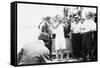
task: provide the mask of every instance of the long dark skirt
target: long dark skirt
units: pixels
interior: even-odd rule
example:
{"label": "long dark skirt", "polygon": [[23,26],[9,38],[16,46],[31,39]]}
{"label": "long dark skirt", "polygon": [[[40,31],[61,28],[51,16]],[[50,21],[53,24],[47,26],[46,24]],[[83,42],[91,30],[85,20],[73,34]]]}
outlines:
{"label": "long dark skirt", "polygon": [[81,34],[83,35],[82,44],[82,56],[85,60],[86,59],[91,57],[91,53],[92,43],[92,32],[88,32],[88,33]]}
{"label": "long dark skirt", "polygon": [[81,52],[82,46],[81,48],[82,44],[81,41],[82,43],[82,39],[81,34],[77,33],[78,34],[72,34],[72,43],[73,53],[73,57],[76,58],[81,58]]}

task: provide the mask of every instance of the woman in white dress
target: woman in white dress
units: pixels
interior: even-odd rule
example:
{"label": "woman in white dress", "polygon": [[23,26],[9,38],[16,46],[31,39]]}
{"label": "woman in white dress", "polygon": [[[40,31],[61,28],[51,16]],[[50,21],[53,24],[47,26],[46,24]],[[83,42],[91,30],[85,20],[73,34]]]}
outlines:
{"label": "woman in white dress", "polygon": [[[55,28],[55,32],[56,36],[55,38],[55,42],[56,56],[57,61],[58,60],[62,60],[63,58],[63,49],[66,49],[66,44],[64,34],[64,25],[61,21],[61,16],[57,15],[59,16],[56,16],[56,22],[54,23],[58,24],[53,28]],[[60,54],[60,59],[59,57]]]}

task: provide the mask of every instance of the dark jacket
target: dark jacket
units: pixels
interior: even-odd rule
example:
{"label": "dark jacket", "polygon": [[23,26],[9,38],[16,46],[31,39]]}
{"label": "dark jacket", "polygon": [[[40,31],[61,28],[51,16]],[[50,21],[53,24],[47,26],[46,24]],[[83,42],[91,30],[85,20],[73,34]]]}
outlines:
{"label": "dark jacket", "polygon": [[17,61],[18,65],[31,64],[36,64],[47,63],[48,62],[50,58],[49,57],[49,51],[47,47],[46,49],[44,42],[42,40],[38,40],[33,43],[31,43],[24,45],[21,51],[18,55],[17,57]]}

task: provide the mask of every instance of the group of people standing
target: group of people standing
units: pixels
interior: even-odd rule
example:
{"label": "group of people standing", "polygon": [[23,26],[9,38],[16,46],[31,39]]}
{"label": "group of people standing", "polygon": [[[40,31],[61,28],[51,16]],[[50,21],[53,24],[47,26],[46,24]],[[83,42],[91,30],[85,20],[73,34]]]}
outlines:
{"label": "group of people standing", "polygon": [[[56,54],[56,58],[58,61],[59,57],[60,54],[60,60],[64,59],[63,58],[64,52],[63,54],[63,49],[66,49],[66,41],[65,37],[64,32],[65,23],[63,21],[61,16],[60,15],[56,15],[53,19],[53,20],[52,24],[51,21],[50,23],[51,17],[47,16],[42,23],[43,24],[40,23],[39,27],[42,33],[48,33],[50,36],[50,40],[51,42],[50,43],[51,45],[48,45],[47,47],[49,50],[51,54],[52,49],[52,45],[53,43],[55,46]],[[53,37],[55,39],[55,43],[52,42]],[[52,56],[53,55],[51,55],[51,56]]]}
{"label": "group of people standing", "polygon": [[96,24],[93,19],[93,14],[90,12],[89,11],[86,15],[86,19],[83,21],[79,20],[79,18],[75,17],[75,23],[74,21],[71,25],[72,35],[72,39],[73,51],[74,57],[79,59],[80,58],[86,60],[91,60],[92,58],[92,51],[94,46],[97,46],[92,43],[94,43],[93,39],[95,39],[93,38],[97,36],[94,35],[94,33],[96,30]]}
{"label": "group of people standing", "polygon": [[[52,63],[52,50],[53,45],[54,43],[54,48],[56,52],[55,51],[56,59],[55,59],[58,63],[58,61],[62,62],[64,58],[65,59],[67,59],[63,61],[67,62],[68,57],[72,59],[78,59],[76,60],[86,61],[97,60],[97,39],[96,22],[97,24],[96,14],[95,14],[90,11],[86,12],[85,15],[85,19],[82,15],[82,12],[83,8],[79,9],[76,6],[75,10],[76,11],[72,13],[69,9],[70,8],[64,8],[64,17],[60,16],[62,15],[57,15],[53,17],[48,16],[43,18],[42,17],[43,21],[39,24],[38,28],[40,31],[40,33],[37,40],[32,43],[24,45],[21,49],[17,56],[17,61],[18,65],[31,64]],[[65,54],[64,50],[70,50],[71,48],[71,51],[67,52],[67,58],[65,58]],[[71,52],[71,57],[69,57],[69,52]],[[70,42],[72,43],[68,44],[66,44]],[[68,41],[69,40],[71,41]]]}
{"label": "group of people standing", "polygon": [[[72,52],[73,56],[72,57],[76,59],[88,61],[87,60],[91,61],[90,60],[92,59],[94,48],[97,46],[93,43],[97,43],[93,41],[96,40],[96,23],[95,18],[96,20],[95,14],[94,14],[90,11],[86,12],[85,14],[85,18],[82,17],[82,12],[83,8],[81,7],[79,11],[77,7],[76,6],[77,11],[76,13],[70,14],[68,13],[70,12],[68,8],[66,8],[68,9],[64,8],[65,14],[64,12],[64,17],[59,16],[61,15],[57,15],[54,17],[46,16],[48,17],[43,18],[43,21],[39,24],[39,28],[41,32],[44,32],[49,34],[50,36],[50,45],[47,46],[47,48],[49,48],[51,54],[52,50],[52,44],[55,44],[56,55],[56,59],[59,60],[63,60],[64,54],[64,48],[65,50],[67,45],[65,44],[70,42],[66,42],[66,38],[70,38],[72,43]],[[54,36],[55,42],[52,42],[52,39]]]}

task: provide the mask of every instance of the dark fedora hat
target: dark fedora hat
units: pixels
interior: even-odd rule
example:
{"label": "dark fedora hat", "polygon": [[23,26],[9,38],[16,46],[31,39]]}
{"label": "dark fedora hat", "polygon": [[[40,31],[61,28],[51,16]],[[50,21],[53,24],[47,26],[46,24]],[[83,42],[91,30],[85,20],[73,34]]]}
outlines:
{"label": "dark fedora hat", "polygon": [[50,41],[50,35],[48,33],[42,32],[41,33],[39,36],[39,39],[46,41]]}
{"label": "dark fedora hat", "polygon": [[45,17],[44,16],[44,20],[48,21],[49,20],[52,18],[49,16]]}

